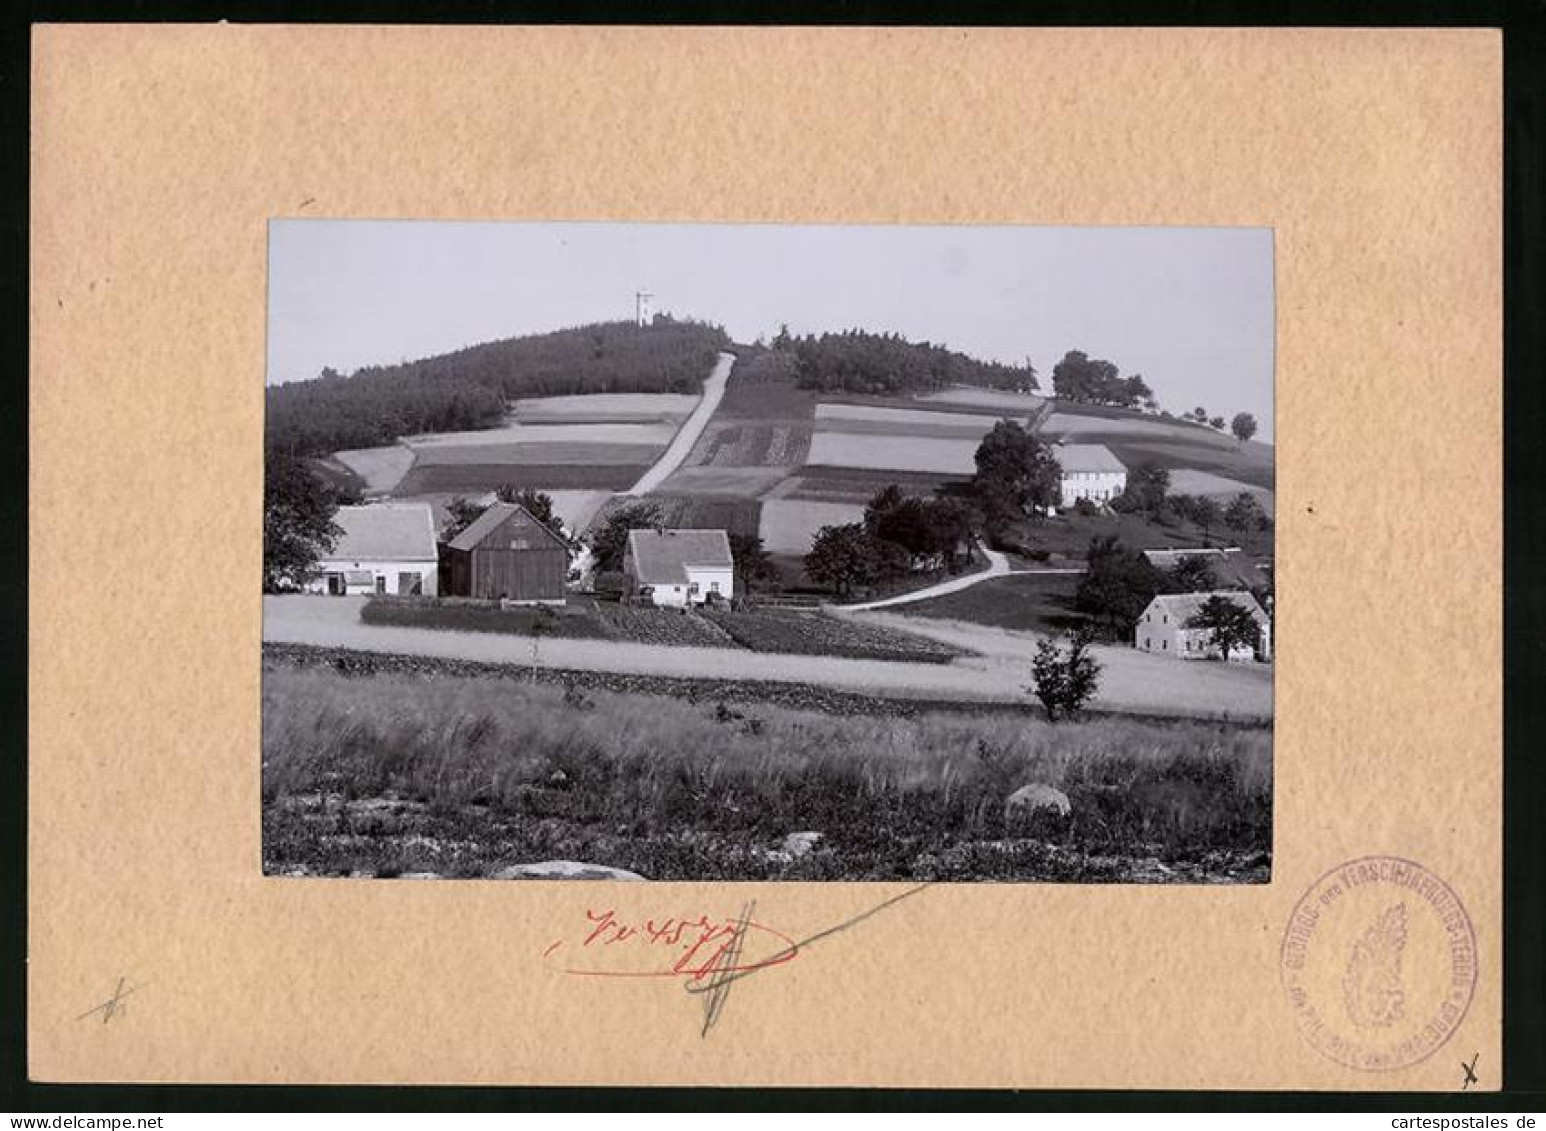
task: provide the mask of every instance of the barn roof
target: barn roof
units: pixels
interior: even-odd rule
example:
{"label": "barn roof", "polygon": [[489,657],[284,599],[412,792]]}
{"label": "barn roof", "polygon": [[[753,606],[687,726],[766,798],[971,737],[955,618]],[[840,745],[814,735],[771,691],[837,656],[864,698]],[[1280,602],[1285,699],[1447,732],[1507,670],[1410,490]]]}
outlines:
{"label": "barn roof", "polygon": [[1160,595],[1154,598],[1144,612],[1156,611],[1165,613],[1182,624],[1201,611],[1203,605],[1210,597],[1222,597],[1245,608],[1261,625],[1268,621],[1265,612],[1250,593],[1239,591],[1221,591]]}
{"label": "barn roof", "polygon": [[429,504],[380,504],[339,507],[333,519],[343,532],[326,558],[332,560],[436,561],[437,553],[433,515]]}
{"label": "barn roof", "polygon": [[448,543],[451,549],[462,551],[469,551],[475,548],[489,535],[517,513],[525,514],[534,524],[561,546],[567,545],[564,540],[540,522],[525,508],[518,503],[494,502],[472,523]]}
{"label": "barn roof", "polygon": [[1063,472],[1125,472],[1127,467],[1103,444],[1061,444],[1056,447],[1054,454]]}
{"label": "barn roof", "polygon": [[687,567],[733,569],[733,560],[727,534],[724,530],[670,530],[634,529],[629,531],[629,548],[637,579],[646,584],[682,584],[688,581]]}

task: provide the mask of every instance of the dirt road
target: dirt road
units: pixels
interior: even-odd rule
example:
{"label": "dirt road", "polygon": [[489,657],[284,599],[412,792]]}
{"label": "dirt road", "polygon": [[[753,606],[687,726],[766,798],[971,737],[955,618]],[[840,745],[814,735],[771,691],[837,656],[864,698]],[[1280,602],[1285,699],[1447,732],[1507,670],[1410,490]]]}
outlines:
{"label": "dirt road", "polygon": [[[941,665],[758,653],[728,649],[673,647],[610,641],[544,638],[534,647],[531,637],[486,633],[454,632],[367,625],[357,619],[362,599],[302,596],[264,597],[264,641],[554,668],[684,677],[810,683],[897,698],[950,698],[974,701],[1025,702],[1034,636],[1022,633],[991,636],[996,630],[929,621],[924,635],[965,630],[987,653]],[[1189,664],[1111,648],[1101,656],[1109,671],[1096,705],[1109,709],[1166,715],[1264,717],[1271,714],[1271,675],[1238,666]],[[875,613],[842,615],[881,618],[880,622],[919,632],[918,619]]]}
{"label": "dirt road", "polygon": [[723,397],[727,381],[736,358],[732,353],[720,352],[718,362],[710,376],[705,380],[700,401],[681,426],[660,459],[624,494],[630,496],[644,495],[658,488],[662,482],[683,464]]}

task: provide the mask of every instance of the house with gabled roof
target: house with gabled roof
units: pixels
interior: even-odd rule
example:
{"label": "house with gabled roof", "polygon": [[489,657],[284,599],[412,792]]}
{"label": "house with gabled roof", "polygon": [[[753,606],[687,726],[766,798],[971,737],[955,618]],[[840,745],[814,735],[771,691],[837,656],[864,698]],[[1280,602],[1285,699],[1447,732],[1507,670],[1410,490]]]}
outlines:
{"label": "house with gabled roof", "polygon": [[1246,609],[1258,626],[1258,638],[1254,645],[1235,649],[1228,656],[1229,660],[1270,660],[1272,655],[1271,621],[1255,598],[1248,592],[1229,590],[1208,592],[1159,595],[1153,598],[1138,620],[1135,629],[1135,646],[1140,650],[1183,659],[1218,659],[1220,654],[1209,629],[1188,627],[1188,623],[1200,612],[1204,603],[1213,597],[1222,597]]}
{"label": "house with gabled roof", "polygon": [[676,530],[632,529],[629,534],[623,562],[623,571],[628,580],[630,597],[662,606],[685,607],[719,600],[728,601],[733,597],[734,563],[727,533],[723,530]]}
{"label": "house with gabled roof", "polygon": [[315,572],[303,587],[309,592],[337,595],[397,594],[410,595],[436,595],[438,578],[438,553],[433,513],[428,503],[340,506],[332,519],[341,531],[330,551],[318,560]]}
{"label": "house with gabled roof", "polygon": [[443,555],[444,591],[447,595],[506,600],[524,604],[564,604],[570,549],[568,542],[517,503],[495,502],[445,546]]}
{"label": "house with gabled roof", "polygon": [[1071,508],[1082,498],[1095,503],[1104,504],[1124,493],[1127,479],[1127,468],[1105,445],[1068,443],[1056,445],[1053,454],[1061,469],[1061,507]]}

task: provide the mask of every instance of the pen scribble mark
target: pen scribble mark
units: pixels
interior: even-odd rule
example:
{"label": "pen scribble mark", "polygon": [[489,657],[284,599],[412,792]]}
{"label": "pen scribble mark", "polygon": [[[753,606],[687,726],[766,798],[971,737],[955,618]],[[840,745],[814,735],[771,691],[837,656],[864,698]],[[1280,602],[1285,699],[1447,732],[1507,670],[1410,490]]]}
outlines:
{"label": "pen scribble mark", "polygon": [[726,1003],[743,947],[747,929],[756,905],[754,901],[746,904],[735,922],[729,939],[708,964],[711,972],[704,986],[704,1015],[700,1038],[706,1038],[709,1031],[718,1020]]}
{"label": "pen scribble mark", "polygon": [[696,994],[705,993],[722,995],[728,984],[772,966],[789,957],[799,953],[801,949],[853,927],[932,886],[932,881],[915,886],[859,914],[792,944],[755,966],[742,970],[733,970],[733,963],[728,964],[732,969],[721,969],[718,976],[710,983],[700,985],[690,980],[686,986],[687,992]]}
{"label": "pen scribble mark", "polygon": [[1465,1077],[1462,1090],[1467,1090],[1471,1084],[1475,1083],[1479,1084],[1479,1080],[1475,1073],[1474,1069],[1479,1057],[1479,1052],[1473,1055],[1472,1061],[1468,1064],[1462,1062],[1462,1068],[1465,1073]]}
{"label": "pen scribble mark", "polygon": [[100,1014],[105,1025],[116,1016],[127,1011],[126,998],[142,987],[128,985],[126,977],[120,976],[114,994],[103,1002],[78,1016],[75,1020],[83,1020],[94,1015]]}

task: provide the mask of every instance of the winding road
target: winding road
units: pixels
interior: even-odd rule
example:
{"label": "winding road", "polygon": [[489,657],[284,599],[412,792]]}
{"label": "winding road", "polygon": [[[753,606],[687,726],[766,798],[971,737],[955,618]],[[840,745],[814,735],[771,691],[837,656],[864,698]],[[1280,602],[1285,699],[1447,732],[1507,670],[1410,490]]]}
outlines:
{"label": "winding road", "polygon": [[680,468],[722,400],[730,372],[737,357],[732,353],[720,351],[717,365],[704,383],[702,395],[698,404],[684,422],[661,457],[624,495],[629,496],[641,496],[657,489],[664,480]]}
{"label": "winding road", "polygon": [[934,598],[960,591],[987,580],[1013,574],[1084,574],[1083,568],[1055,568],[1031,570],[1013,570],[1003,553],[990,550],[979,542],[978,547],[990,563],[986,570],[948,580],[926,588],[884,599],[853,605],[832,606],[837,610],[858,612],[886,608]]}

